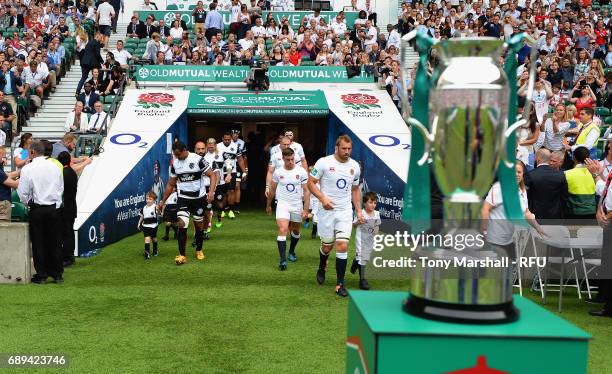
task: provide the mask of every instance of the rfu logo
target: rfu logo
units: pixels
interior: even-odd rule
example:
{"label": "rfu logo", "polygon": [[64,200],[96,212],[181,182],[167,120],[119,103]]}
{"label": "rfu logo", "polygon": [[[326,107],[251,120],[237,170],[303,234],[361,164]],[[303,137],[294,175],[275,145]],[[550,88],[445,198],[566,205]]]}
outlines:
{"label": "rfu logo", "polygon": [[205,102],[213,104],[217,104],[226,102],[227,100],[225,97],[221,96],[208,96],[204,98],[204,100]]}
{"label": "rfu logo", "polygon": [[140,68],[138,74],[141,79],[145,79],[149,77],[150,74],[148,69],[143,67],[144,68]]}

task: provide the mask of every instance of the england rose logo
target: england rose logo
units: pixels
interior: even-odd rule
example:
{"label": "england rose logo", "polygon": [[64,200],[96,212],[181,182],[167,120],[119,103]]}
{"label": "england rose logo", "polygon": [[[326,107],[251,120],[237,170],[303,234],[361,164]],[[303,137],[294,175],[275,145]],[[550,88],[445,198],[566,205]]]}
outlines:
{"label": "england rose logo", "polygon": [[175,101],[175,97],[172,95],[164,93],[147,93],[139,95],[138,101],[138,105],[145,109],[154,108],[159,108],[172,107],[172,102]]}
{"label": "england rose logo", "polygon": [[372,95],[364,94],[353,94],[341,95],[341,99],[346,108],[349,108],[355,110],[367,109],[380,108],[380,105],[378,105],[379,99]]}

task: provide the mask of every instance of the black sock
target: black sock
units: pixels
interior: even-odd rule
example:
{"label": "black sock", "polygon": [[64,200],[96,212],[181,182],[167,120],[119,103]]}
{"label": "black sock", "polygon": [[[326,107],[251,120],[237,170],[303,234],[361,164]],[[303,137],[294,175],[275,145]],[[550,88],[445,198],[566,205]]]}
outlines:
{"label": "black sock", "polygon": [[291,235],[290,246],[289,253],[291,254],[295,254],[295,249],[300,238],[300,234],[299,232],[296,234],[292,232]]}
{"label": "black sock", "polygon": [[194,235],[195,237],[196,251],[201,251],[202,249],[203,239],[204,235],[204,231],[200,230],[196,230]]}
{"label": "black sock", "polygon": [[178,241],[179,253],[180,255],[185,256],[186,252],[185,247],[186,247],[187,235],[187,229],[183,228],[179,228],[178,230],[177,237]]}
{"label": "black sock", "polygon": [[232,210],[236,211],[240,211],[240,204],[239,202],[235,204],[234,205],[234,209]]}
{"label": "black sock", "polygon": [[329,257],[329,254],[324,254],[322,248],[320,248],[320,260],[319,269],[321,270],[325,270],[327,265],[327,261]]}
{"label": "black sock", "polygon": [[173,229],[174,237],[176,240],[177,234],[177,227],[174,227],[173,225],[172,229]]}
{"label": "black sock", "polygon": [[306,218],[305,222],[308,223],[309,223],[310,219],[311,218]]}
{"label": "black sock", "polygon": [[347,254],[346,252],[342,253],[338,252],[336,254],[336,268],[337,280],[337,284],[344,284],[344,279],[346,270],[347,262]]}
{"label": "black sock", "polygon": [[150,253],[150,243],[145,243],[144,246],[144,250],[146,253]]}
{"label": "black sock", "polygon": [[366,265],[359,265],[358,271],[359,269],[359,274],[360,280],[361,280],[365,279]]}
{"label": "black sock", "polygon": [[226,213],[229,212],[231,205],[226,205],[224,208],[224,210]]}
{"label": "black sock", "polygon": [[286,237],[284,236],[277,236],[277,244],[281,262],[286,262]]}
{"label": "black sock", "polygon": [[165,229],[165,237],[168,237],[170,229],[170,226],[166,226]]}
{"label": "black sock", "polygon": [[155,254],[158,250],[158,243],[157,241],[153,241],[153,250]]}
{"label": "black sock", "polygon": [[315,237],[316,237],[317,233],[317,229],[318,229],[317,225],[318,224],[313,222],[312,231],[312,236]]}

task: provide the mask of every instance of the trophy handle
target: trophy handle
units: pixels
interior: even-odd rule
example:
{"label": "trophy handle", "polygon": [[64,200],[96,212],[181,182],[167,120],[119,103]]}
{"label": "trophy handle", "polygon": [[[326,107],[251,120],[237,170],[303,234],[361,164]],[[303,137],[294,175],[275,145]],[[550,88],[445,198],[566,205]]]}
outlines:
{"label": "trophy handle", "polygon": [[502,137],[501,152],[501,158],[504,163],[508,168],[512,168],[514,165],[510,162],[507,154],[506,145],[507,139],[518,129],[526,124],[528,122],[524,119],[520,119],[507,128],[504,132]]}
{"label": "trophy handle", "polygon": [[438,116],[436,115],[433,120],[432,127],[432,133],[428,131],[422,123],[416,119],[411,117],[407,121],[407,123],[418,130],[423,136],[425,140],[425,148],[423,154],[417,163],[419,166],[423,166],[427,161],[430,157],[432,145],[434,141],[432,134],[435,134],[438,120]]}

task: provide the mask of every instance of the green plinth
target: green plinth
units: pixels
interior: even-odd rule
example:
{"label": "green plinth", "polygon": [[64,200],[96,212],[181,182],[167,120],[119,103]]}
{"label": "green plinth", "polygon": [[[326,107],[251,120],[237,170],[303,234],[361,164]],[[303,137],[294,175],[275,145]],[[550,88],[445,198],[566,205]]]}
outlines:
{"label": "green plinth", "polygon": [[[402,310],[402,303],[407,297],[407,292],[350,291],[347,348],[347,362],[346,373],[401,373],[436,374],[457,372],[466,373],[533,373],[578,374],[587,372],[588,341],[592,338],[589,334],[525,298],[515,296],[514,301],[521,314],[519,320],[511,324],[488,325],[455,324],[428,320],[412,316]],[[478,367],[474,370],[463,370]],[[489,371],[485,367],[496,370]]]}

